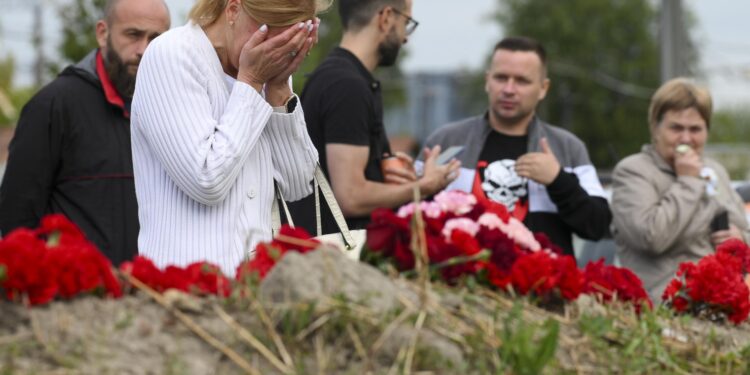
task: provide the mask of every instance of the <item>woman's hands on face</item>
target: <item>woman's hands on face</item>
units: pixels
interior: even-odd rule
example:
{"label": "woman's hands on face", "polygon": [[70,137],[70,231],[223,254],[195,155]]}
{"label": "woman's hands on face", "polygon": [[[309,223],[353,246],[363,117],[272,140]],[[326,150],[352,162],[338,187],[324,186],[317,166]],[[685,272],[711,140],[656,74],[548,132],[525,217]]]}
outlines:
{"label": "woman's hands on face", "polygon": [[291,75],[297,70],[317,38],[317,30],[319,22],[308,21],[294,24],[276,36],[268,39],[268,29],[266,25],[261,26],[248,40],[240,53],[238,79],[249,84],[259,91],[266,85],[266,100],[273,106],[281,106],[292,95],[288,82]]}
{"label": "woman's hands on face", "polygon": [[700,177],[700,172],[703,166],[700,155],[694,150],[688,146],[684,145],[680,145],[675,151],[674,160],[674,167],[675,173],[679,176],[687,176]]}

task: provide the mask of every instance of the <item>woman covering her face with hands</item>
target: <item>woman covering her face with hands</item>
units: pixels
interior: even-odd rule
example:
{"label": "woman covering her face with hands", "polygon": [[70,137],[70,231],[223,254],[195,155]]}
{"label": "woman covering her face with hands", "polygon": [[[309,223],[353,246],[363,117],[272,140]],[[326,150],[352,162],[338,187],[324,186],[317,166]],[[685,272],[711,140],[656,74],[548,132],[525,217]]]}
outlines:
{"label": "woman covering her face with hands", "polygon": [[271,238],[271,214],[275,180],[287,200],[299,199],[311,193],[311,182],[318,158],[316,150],[308,136],[301,107],[291,89],[291,77],[317,40],[318,21],[315,15],[329,6],[331,1],[311,0],[198,0],[190,13],[190,21],[185,25],[171,30],[153,41],[144,54],[139,69],[132,109],[131,129],[135,179],[139,210],[140,231],[138,240],[139,252],[163,267],[169,264],[182,265],[204,260],[217,264],[230,276],[257,243]]}
{"label": "woman covering her face with hands", "polygon": [[713,252],[716,246],[729,239],[747,240],[748,224],[745,217],[743,201],[731,187],[727,172],[720,164],[704,155],[704,147],[708,138],[712,107],[711,97],[707,91],[684,79],[674,79],[666,83],[656,91],[651,101],[649,112],[651,144],[643,146],[642,151],[621,161],[614,170],[612,190],[613,234],[618,246],[618,255],[622,265],[631,269],[640,277],[654,302],[661,301],[662,292],[682,261],[695,261]]}

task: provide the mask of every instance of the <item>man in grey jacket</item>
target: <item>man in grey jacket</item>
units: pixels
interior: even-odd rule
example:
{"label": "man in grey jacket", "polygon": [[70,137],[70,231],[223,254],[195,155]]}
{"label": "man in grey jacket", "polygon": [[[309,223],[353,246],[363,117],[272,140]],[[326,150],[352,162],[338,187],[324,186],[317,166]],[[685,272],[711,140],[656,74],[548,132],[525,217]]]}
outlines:
{"label": "man in grey jacket", "polygon": [[589,159],[585,145],[573,134],[563,129],[549,125],[536,117],[535,107],[545,96],[550,83],[547,77],[545,49],[536,40],[523,37],[510,37],[502,40],[496,45],[491,64],[487,72],[485,89],[488,94],[489,110],[485,115],[470,118],[444,126],[431,135],[425,144],[429,147],[440,145],[443,149],[458,145],[465,147],[460,157],[463,168],[458,179],[447,188],[471,192],[487,204],[503,204],[513,216],[522,221],[534,232],[543,232],[567,254],[573,255],[572,232],[586,239],[597,240],[607,235],[611,214],[595,169]]}

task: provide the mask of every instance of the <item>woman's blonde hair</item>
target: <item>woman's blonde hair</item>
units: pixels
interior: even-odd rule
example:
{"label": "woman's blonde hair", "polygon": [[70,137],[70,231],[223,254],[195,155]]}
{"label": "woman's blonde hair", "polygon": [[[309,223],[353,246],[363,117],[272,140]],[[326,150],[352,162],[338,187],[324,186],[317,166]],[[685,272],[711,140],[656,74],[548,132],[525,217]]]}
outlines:
{"label": "woman's blonde hair", "polygon": [[712,112],[712,100],[708,90],[695,84],[686,78],[676,78],[666,82],[656,91],[652,97],[649,109],[649,123],[652,128],[656,127],[661,121],[665,113],[672,110],[679,111],[694,107],[699,113],[709,129]]}
{"label": "woman's blonde hair", "polygon": [[[318,14],[326,10],[330,7],[332,0],[241,0],[242,8],[254,19],[260,23],[270,26],[287,26],[295,23],[312,19]],[[203,27],[213,24],[220,16],[227,4],[228,0],[198,0],[189,13],[189,18],[195,23]]]}

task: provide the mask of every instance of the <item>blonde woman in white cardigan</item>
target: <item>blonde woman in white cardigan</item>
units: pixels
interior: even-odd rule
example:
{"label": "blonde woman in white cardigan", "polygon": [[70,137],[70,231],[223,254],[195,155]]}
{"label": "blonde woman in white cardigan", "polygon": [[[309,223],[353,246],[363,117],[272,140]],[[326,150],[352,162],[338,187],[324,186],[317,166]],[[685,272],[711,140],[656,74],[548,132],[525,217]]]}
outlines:
{"label": "blonde woman in white cardigan", "polygon": [[237,265],[248,256],[257,243],[271,238],[271,212],[275,180],[288,200],[300,199],[312,192],[310,183],[319,157],[307,133],[302,110],[290,88],[290,78],[316,41],[318,23],[314,15],[328,6],[315,0],[199,0],[191,11],[188,24],[165,33],[150,44],[141,61],[132,108],[131,132],[140,228],[138,243],[140,253],[152,259],[158,266],[181,265],[203,260],[218,264],[226,274],[232,275]]}

